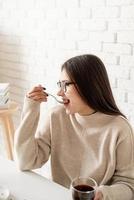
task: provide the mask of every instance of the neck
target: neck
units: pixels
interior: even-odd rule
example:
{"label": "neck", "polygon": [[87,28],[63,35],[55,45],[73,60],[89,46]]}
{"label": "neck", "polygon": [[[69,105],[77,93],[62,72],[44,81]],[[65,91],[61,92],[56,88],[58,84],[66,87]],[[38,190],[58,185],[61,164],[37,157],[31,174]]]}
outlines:
{"label": "neck", "polygon": [[83,116],[88,116],[93,114],[97,112],[97,111],[91,108],[86,109],[85,111],[77,113],[80,115]]}

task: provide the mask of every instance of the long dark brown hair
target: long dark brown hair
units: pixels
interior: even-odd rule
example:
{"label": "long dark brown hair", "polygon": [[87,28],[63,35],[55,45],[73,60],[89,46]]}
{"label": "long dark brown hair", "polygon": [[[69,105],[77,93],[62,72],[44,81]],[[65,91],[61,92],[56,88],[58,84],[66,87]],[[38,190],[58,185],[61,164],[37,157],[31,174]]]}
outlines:
{"label": "long dark brown hair", "polygon": [[94,55],[88,54],[84,55],[82,55],[70,58],[70,59],[65,62],[62,66],[61,70],[65,70],[68,75],[73,82],[75,82],[75,86],[79,94],[86,103],[92,108],[96,111],[99,111],[106,114],[113,115],[121,115],[126,118],[124,114],[120,111],[116,104],[112,91],[107,73],[106,69],[101,59]]}

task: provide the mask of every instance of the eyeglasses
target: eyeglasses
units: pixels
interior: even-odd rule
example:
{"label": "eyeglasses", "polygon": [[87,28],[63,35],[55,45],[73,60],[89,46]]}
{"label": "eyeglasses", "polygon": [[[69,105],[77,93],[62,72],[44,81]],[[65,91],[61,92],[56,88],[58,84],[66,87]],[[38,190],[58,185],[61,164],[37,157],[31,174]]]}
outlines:
{"label": "eyeglasses", "polygon": [[58,88],[64,91],[64,94],[67,90],[67,87],[72,84],[76,84],[74,82],[68,81],[61,81],[57,82],[57,84]]}

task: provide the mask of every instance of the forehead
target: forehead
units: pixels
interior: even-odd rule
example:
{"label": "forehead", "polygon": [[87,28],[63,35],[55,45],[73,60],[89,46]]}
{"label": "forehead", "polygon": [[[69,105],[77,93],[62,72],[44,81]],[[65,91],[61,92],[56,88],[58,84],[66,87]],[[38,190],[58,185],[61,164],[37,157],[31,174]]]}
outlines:
{"label": "forehead", "polygon": [[59,79],[61,81],[66,80],[70,80],[70,79],[65,70],[61,71]]}

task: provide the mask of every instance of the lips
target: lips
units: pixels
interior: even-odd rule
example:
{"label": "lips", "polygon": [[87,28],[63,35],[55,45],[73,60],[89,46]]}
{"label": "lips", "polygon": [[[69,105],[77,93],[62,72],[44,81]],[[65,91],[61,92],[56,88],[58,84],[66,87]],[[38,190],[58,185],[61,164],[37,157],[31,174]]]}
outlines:
{"label": "lips", "polygon": [[63,99],[64,104],[68,104],[70,101],[69,99]]}

